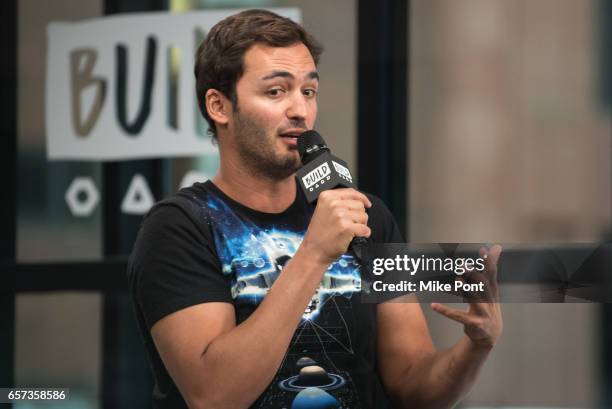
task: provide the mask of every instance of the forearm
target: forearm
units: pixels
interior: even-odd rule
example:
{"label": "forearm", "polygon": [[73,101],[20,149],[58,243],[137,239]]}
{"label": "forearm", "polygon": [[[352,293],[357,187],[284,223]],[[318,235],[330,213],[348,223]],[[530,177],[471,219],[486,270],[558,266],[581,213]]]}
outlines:
{"label": "forearm", "polygon": [[407,370],[402,379],[403,384],[399,386],[400,394],[400,404],[402,408],[414,407],[425,408],[451,408],[470,391],[477,378],[479,372],[489,354],[491,347],[478,347],[465,335],[461,340],[452,347],[434,354],[417,362],[414,366]]}
{"label": "forearm", "polygon": [[263,301],[248,319],[228,332],[216,338],[202,356],[202,382],[206,404],[201,407],[221,407],[236,408],[247,407],[262,393],[272,380],[285,354],[297,326],[328,265],[311,257],[304,251],[298,251],[282,271]]}

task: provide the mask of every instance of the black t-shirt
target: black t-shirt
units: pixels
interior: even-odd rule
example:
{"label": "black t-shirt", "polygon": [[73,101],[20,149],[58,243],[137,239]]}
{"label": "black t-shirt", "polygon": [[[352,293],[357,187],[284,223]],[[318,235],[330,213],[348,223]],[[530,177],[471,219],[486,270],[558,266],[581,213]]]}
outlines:
{"label": "black t-shirt", "polygon": [[[173,196],[156,204],[145,217],[131,256],[128,268],[128,278],[138,321],[152,365],[155,383],[153,398],[155,408],[186,408],[186,404],[164,366],[150,334],[151,327],[164,316],[189,306],[207,302],[226,302],[234,304],[237,324],[246,320],[263,299],[286,263],[298,249],[314,210],[299,189],[293,204],[282,213],[272,214],[253,210],[231,199],[209,181],[183,189]],[[251,407],[256,408],[325,407],[374,409],[384,399],[376,371],[376,304],[360,302],[361,279],[359,266],[351,254],[344,254],[330,266],[304,313],[274,380]],[[372,242],[403,242],[392,215],[380,199],[368,195],[373,205],[368,211]]]}

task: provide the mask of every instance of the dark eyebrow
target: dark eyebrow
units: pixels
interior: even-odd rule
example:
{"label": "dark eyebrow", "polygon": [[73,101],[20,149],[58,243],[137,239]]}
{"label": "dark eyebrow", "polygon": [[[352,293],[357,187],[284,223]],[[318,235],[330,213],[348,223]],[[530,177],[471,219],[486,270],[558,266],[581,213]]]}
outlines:
{"label": "dark eyebrow", "polygon": [[[295,79],[294,75],[287,71],[273,71],[273,72],[263,77],[262,76],[262,80],[268,80],[273,79],[278,77],[290,79],[292,80]],[[319,74],[315,71],[309,73],[306,77],[309,79],[314,79],[319,80]]]}
{"label": "dark eyebrow", "polygon": [[319,80],[319,76],[318,72],[314,71],[312,72],[310,72],[307,76],[307,78],[312,79]]}

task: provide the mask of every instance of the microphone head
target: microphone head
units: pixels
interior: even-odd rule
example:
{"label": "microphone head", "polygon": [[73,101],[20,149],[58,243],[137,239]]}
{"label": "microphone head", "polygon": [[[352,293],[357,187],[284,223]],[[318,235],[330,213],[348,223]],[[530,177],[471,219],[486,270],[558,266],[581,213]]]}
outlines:
{"label": "microphone head", "polygon": [[301,134],[297,139],[297,145],[298,151],[300,155],[301,160],[304,165],[306,164],[322,153],[329,150],[322,136],[317,132],[313,130],[308,130]]}

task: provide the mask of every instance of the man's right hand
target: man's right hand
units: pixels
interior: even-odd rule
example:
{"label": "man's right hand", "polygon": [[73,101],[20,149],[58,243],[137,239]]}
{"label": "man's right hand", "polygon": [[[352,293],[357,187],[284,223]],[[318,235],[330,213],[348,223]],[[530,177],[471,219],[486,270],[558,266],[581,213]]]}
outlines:
{"label": "man's right hand", "polygon": [[354,237],[370,237],[371,229],[367,226],[368,216],[365,209],[373,206],[367,196],[351,188],[341,188],[324,191],[319,195],[316,208],[303,241],[302,246],[307,252],[325,263],[330,264],[347,251],[349,244]]}

